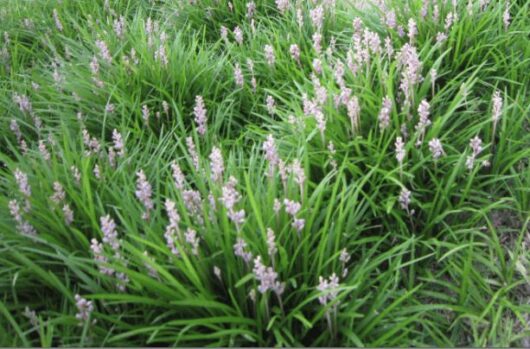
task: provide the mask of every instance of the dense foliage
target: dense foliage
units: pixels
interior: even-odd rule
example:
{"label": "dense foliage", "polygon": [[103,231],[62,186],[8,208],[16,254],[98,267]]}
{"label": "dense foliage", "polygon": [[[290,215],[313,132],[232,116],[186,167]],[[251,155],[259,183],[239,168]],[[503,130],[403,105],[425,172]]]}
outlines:
{"label": "dense foliage", "polygon": [[34,1],[4,0],[0,2],[0,194],[0,346],[518,346],[530,344],[530,102],[530,3],[524,0],[380,0],[372,2],[345,0],[176,0],[58,0]]}

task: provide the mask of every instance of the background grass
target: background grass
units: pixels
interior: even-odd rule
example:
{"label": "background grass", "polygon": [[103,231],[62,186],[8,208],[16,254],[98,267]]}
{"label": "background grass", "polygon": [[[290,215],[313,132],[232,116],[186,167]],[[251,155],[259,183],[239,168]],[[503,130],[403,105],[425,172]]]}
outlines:
{"label": "background grass", "polygon": [[[386,12],[377,6],[341,1],[325,8],[321,56],[313,50],[311,12],[319,3],[291,1],[285,14],[278,10],[274,1],[257,1],[252,22],[247,16],[247,0],[169,1],[32,1],[4,0],[0,6],[0,32],[4,33],[0,61],[0,346],[520,346],[528,344],[530,216],[530,74],[530,8],[527,1],[455,2],[431,0],[425,18],[421,17],[422,1],[388,1]],[[406,30],[411,17],[419,28],[414,44],[420,56],[423,80],[414,88],[410,119],[399,86],[402,72],[396,59],[385,54],[376,55],[355,74],[347,68],[348,52],[356,52],[352,40],[354,18],[383,40],[389,37],[396,53],[409,39],[385,25],[384,14],[395,9],[398,23]],[[117,262],[113,267],[130,278],[125,293],[118,290],[115,279],[101,274],[90,250],[90,239],[103,237],[99,218],[109,213],[116,222],[126,266]],[[233,253],[236,238],[243,237],[254,256],[260,255],[269,267],[273,262],[267,252],[267,227],[275,231],[278,250],[273,267],[286,288],[280,300],[271,292],[248,296],[258,285],[250,266]],[[174,257],[163,236],[168,220],[163,201],[174,200],[181,216],[181,229],[194,228],[200,237],[199,254],[194,256],[185,243],[179,244],[181,258]],[[262,145],[269,133],[275,138],[279,155],[287,164],[298,158],[307,178],[301,190],[291,175],[284,186],[278,174],[270,179]],[[31,210],[23,216],[38,231],[35,237],[22,235],[10,214],[8,201],[23,199],[13,176],[16,168],[29,175]],[[311,77],[314,58],[322,60],[322,73],[318,79],[329,95],[322,107],[327,127],[322,136],[313,117],[304,117],[303,94],[313,99],[317,92]],[[345,63],[344,83],[360,101],[360,129],[352,131],[345,107],[336,107],[332,99],[341,91],[334,76],[337,62]],[[236,177],[246,220],[239,232],[221,202],[222,187],[230,176]],[[204,200],[195,214],[186,209],[182,191],[175,187],[170,168],[175,160],[186,175],[186,189],[196,190]],[[136,172],[143,169],[153,189],[154,208],[148,221],[141,218],[145,208],[135,195]],[[274,213],[274,200],[287,198],[303,203],[298,217],[305,219],[305,228],[297,234],[284,210]],[[430,103],[432,124],[427,128],[424,145],[416,146],[417,105],[424,98]],[[319,303],[319,276],[340,275],[337,298],[326,307]],[[205,136],[198,135],[192,114],[196,95],[204,96],[209,124]],[[50,201],[54,181],[62,184],[75,221],[67,226],[61,208]],[[99,58],[101,87],[95,86],[89,62],[98,55],[97,40],[105,40],[113,59],[110,64]],[[221,149],[226,167],[222,183],[211,180],[209,156],[214,145]],[[112,167],[108,160],[114,128],[123,135],[127,154]],[[394,143],[404,123],[409,132],[402,174],[396,161]],[[470,139],[478,135],[485,146],[471,172],[465,165]],[[76,319],[76,293],[95,303],[89,322]],[[385,95],[393,101],[389,128],[381,133],[377,118]],[[102,152],[87,157],[81,130],[85,129],[101,143]],[[492,94],[499,90],[503,100],[502,117],[493,133]],[[442,141],[446,155],[434,162],[426,142],[436,137]],[[403,186],[412,191],[412,216],[399,206],[398,197]],[[458,14],[443,43],[435,41],[449,12]],[[154,57],[163,30],[168,63],[165,67]],[[15,119],[29,150],[23,152],[10,126]],[[13,96],[28,96],[33,112],[21,112]],[[195,168],[186,137],[193,138],[199,157],[199,167]],[[122,15],[126,24],[122,39],[115,33],[112,23]],[[233,77],[236,63],[242,68],[246,84],[238,88]],[[276,62],[272,68],[266,63],[264,45],[273,46]],[[300,65],[292,59],[288,50],[294,42],[301,48]],[[160,26],[149,46],[148,19]],[[236,25],[243,31],[244,43],[235,43],[232,32]],[[274,114],[267,112],[266,99],[270,95],[277,101]],[[344,248],[352,255],[346,266],[338,259]],[[142,117],[143,105],[152,112],[148,124]],[[70,167],[77,167],[82,178],[77,184]],[[507,29],[502,21],[507,7],[511,18]],[[51,156],[47,161],[39,148],[40,140]],[[220,37],[221,25],[229,30],[227,42]],[[24,315],[27,308],[37,316],[34,322]],[[439,73],[432,90],[431,68]],[[54,9],[62,24],[62,31],[55,26]],[[297,23],[297,8],[304,16],[302,27]],[[208,201],[209,194],[217,200],[214,208]],[[213,267],[221,270],[221,278],[214,276]],[[92,171],[99,165],[100,179]],[[246,60],[255,62],[252,72]],[[130,55],[134,48],[138,63]]]}

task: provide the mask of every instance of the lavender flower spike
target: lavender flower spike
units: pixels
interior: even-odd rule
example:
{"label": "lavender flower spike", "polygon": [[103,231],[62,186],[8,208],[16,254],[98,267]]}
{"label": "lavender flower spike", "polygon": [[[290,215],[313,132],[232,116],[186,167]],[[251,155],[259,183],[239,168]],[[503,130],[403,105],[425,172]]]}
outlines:
{"label": "lavender flower spike", "polygon": [[401,208],[402,208],[407,211],[408,214],[410,214],[409,207],[409,205],[411,201],[411,193],[407,188],[403,187],[400,193],[398,200],[400,204]]}
{"label": "lavender flower spike", "polygon": [[92,312],[93,312],[94,308],[92,301],[89,301],[84,298],[83,298],[78,294],[75,295],[76,306],[78,310],[78,312],[76,315],[76,319],[82,322],[88,321]]}
{"label": "lavender flower spike", "polygon": [[275,142],[275,140],[272,134],[269,134],[266,141],[264,142],[263,146],[263,150],[265,153],[265,158],[269,163],[269,171],[268,176],[271,177],[274,175],[274,170],[277,165],[278,165],[279,159]]}
{"label": "lavender flower spike", "polygon": [[265,45],[264,50],[265,57],[268,65],[271,66],[273,66],[275,62],[275,56],[273,47],[270,45]]}
{"label": "lavender flower spike", "polygon": [[274,231],[272,229],[268,228],[267,231],[267,240],[268,254],[272,259],[277,251],[276,243],[275,239],[276,239]]}
{"label": "lavender flower spike", "polygon": [[214,146],[211,153],[209,157],[210,160],[211,176],[212,181],[217,182],[222,180],[224,170],[224,166],[222,154],[219,148]]}
{"label": "lavender flower spike", "polygon": [[261,256],[257,256],[254,260],[254,266],[253,270],[255,278],[261,283],[258,287],[259,292],[263,294],[270,290],[275,292],[279,296],[282,294],[285,288],[285,284],[281,283],[277,280],[278,274],[274,271],[272,267],[267,267],[263,264],[261,260]]}
{"label": "lavender flower spike", "polygon": [[205,107],[203,97],[201,96],[196,96],[195,101],[194,113],[195,121],[197,124],[197,129],[198,133],[202,136],[206,133],[207,125],[207,111]]}
{"label": "lavender flower spike", "polygon": [[383,131],[390,125],[390,115],[392,108],[392,100],[387,96],[383,98],[382,106],[378,117],[378,118],[380,130]]}
{"label": "lavender flower spike", "polygon": [[437,160],[444,155],[445,155],[441,141],[437,138],[432,138],[434,139],[430,140],[428,144],[434,160],[436,161]]}
{"label": "lavender flower spike", "polygon": [[396,139],[395,144],[395,149],[396,155],[395,155],[398,162],[401,167],[404,159],[406,154],[405,149],[405,145],[402,138],[398,136]]}
{"label": "lavender flower spike", "polygon": [[493,131],[493,137],[495,137],[495,133],[498,121],[499,121],[502,113],[503,104],[503,100],[501,96],[499,91],[495,91],[492,98],[492,109]]}
{"label": "lavender flower spike", "polygon": [[144,172],[141,170],[137,172],[137,185],[135,194],[138,199],[144,206],[145,210],[142,216],[143,220],[148,220],[150,216],[150,211],[154,208],[154,204],[152,200],[152,189],[150,184],[147,180]]}

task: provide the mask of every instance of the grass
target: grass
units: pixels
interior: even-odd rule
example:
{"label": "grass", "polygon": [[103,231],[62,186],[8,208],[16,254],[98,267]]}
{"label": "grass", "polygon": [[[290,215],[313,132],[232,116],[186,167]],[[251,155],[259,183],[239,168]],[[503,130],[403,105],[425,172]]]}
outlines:
{"label": "grass", "polygon": [[[247,1],[82,1],[66,0],[28,1],[4,0],[0,6],[0,31],[5,34],[0,53],[0,272],[0,346],[475,346],[527,346],[529,339],[530,283],[530,108],[529,97],[530,75],[529,4],[525,1],[456,1],[431,1],[422,17],[423,1],[386,1],[386,7],[338,0],[334,6],[325,5],[320,54],[313,45],[315,2],[291,2],[283,14],[273,0],[258,1],[250,21]],[[420,81],[411,85],[409,105],[400,85],[403,75],[398,53],[409,41],[409,18],[416,22],[418,33],[411,42],[418,52]],[[106,237],[101,219],[108,214],[114,220],[120,243],[118,258],[109,246],[103,248],[108,264],[96,263],[90,240]],[[260,282],[254,269],[257,255],[276,272],[276,280],[284,284],[284,292],[259,291]],[[367,50],[368,62],[354,64],[364,48],[355,43],[356,21],[380,39],[381,52],[372,41]],[[272,172],[262,145],[270,134],[275,141],[278,157],[289,167],[298,160],[301,167],[283,174],[277,165]],[[358,127],[353,128],[347,107],[334,101],[348,87],[359,102]],[[173,252],[164,235],[171,227],[165,200],[173,201],[180,218]],[[144,220],[146,207],[136,193],[139,170],[145,173],[154,206]],[[200,135],[193,112],[198,95],[204,98],[207,117],[207,133]],[[429,121],[421,143],[418,107],[422,99],[430,103]],[[225,168],[219,180],[213,177],[211,151],[220,148]],[[383,97],[390,97],[389,127],[381,130],[379,118]],[[477,135],[483,142],[471,169],[467,168],[471,139]],[[302,204],[295,217],[305,222],[298,232],[283,199]],[[317,116],[307,110],[307,101],[321,98],[317,105],[325,119],[325,130],[320,130]],[[225,202],[231,176],[240,198],[231,209]],[[435,160],[427,143],[435,137],[443,143],[444,156]],[[27,175],[32,194],[26,195],[15,178],[16,169]],[[80,320],[77,295],[92,303],[93,310]],[[253,258],[246,263],[233,249],[240,238]],[[395,145],[397,136],[405,137],[405,159],[398,164]],[[126,154],[115,157],[114,129],[122,135]],[[493,126],[494,91],[502,98],[501,117]],[[182,189],[175,183],[172,164],[177,162],[186,178]],[[197,254],[183,235],[190,227],[199,237]],[[392,8],[405,35],[385,24]],[[318,286],[334,274],[339,284],[326,291]],[[276,63],[268,65],[263,46],[272,45]],[[244,86],[237,85],[233,72],[238,63],[244,76]],[[277,252],[269,253],[268,228],[274,232]],[[61,184],[65,196],[54,202],[54,181]],[[238,225],[228,216],[244,209],[245,221]],[[97,42],[102,39],[111,55],[109,63],[103,55]],[[21,206],[18,223],[10,207],[13,199]],[[411,191],[411,203],[402,206],[403,187]],[[300,63],[291,57],[291,44],[300,48]],[[21,222],[31,224],[36,235],[22,233]],[[238,45],[232,31],[238,25],[244,40]],[[125,24],[122,36],[114,28],[121,15]],[[163,45],[168,65],[154,53]],[[447,14],[455,12],[457,19],[446,29]],[[73,211],[73,222],[68,224],[64,204]],[[20,96],[26,96],[32,110],[20,106]],[[311,77],[318,57],[323,71]],[[268,95],[276,101],[272,114],[267,107]],[[384,43],[385,37],[394,47],[390,58]],[[115,270],[110,276],[100,272],[105,266]],[[228,28],[227,40],[221,37],[221,26]],[[117,275],[128,280],[123,291]],[[441,31],[448,37],[440,43],[436,38]],[[201,199],[190,205],[190,192]],[[508,8],[510,25],[503,19]],[[196,158],[187,137],[196,147]],[[304,20],[299,26],[298,8]],[[91,68],[94,56],[99,68]],[[14,119],[21,133],[12,127]]]}

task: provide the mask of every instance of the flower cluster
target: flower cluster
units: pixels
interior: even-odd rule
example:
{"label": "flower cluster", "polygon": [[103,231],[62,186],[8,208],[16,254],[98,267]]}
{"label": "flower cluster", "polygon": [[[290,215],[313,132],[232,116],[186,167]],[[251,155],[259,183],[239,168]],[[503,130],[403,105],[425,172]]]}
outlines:
{"label": "flower cluster", "polygon": [[346,277],[347,273],[348,273],[348,269],[346,266],[346,264],[350,261],[351,257],[346,248],[344,248],[341,252],[339,258],[340,263],[341,261],[342,269],[343,269],[342,276],[343,278]]}
{"label": "flower cluster", "polygon": [[97,47],[99,51],[99,55],[103,60],[109,64],[112,63],[112,57],[108,48],[107,44],[102,40],[96,40],[96,47]]}
{"label": "flower cluster", "polygon": [[310,11],[310,17],[313,24],[317,30],[319,32],[322,28],[325,14],[324,13],[324,9],[322,5],[320,5]]}
{"label": "flower cluster", "polygon": [[37,234],[35,228],[28,222],[23,218],[23,213],[17,200],[11,200],[8,204],[11,216],[12,216],[16,223],[16,227],[19,232],[25,235],[34,236]]}
{"label": "flower cluster", "polygon": [[419,58],[416,48],[408,43],[406,43],[398,53],[397,59],[398,63],[401,68],[401,77],[400,88],[404,94],[405,98],[405,106],[409,106],[412,104],[413,88],[422,80],[421,72],[422,64]]}
{"label": "flower cluster", "polygon": [[185,239],[191,246],[191,250],[193,254],[197,256],[198,254],[198,249],[200,240],[198,236],[197,237],[197,233],[194,229],[188,228],[186,231],[185,235]]}
{"label": "flower cluster", "polygon": [[503,104],[503,100],[501,96],[499,91],[495,91],[492,98],[492,110],[493,130],[493,134],[495,137],[495,131],[497,124],[500,119],[502,112]]}
{"label": "flower cluster", "polygon": [[434,160],[436,161],[437,160],[444,155],[445,155],[441,141],[437,138],[434,138],[429,141],[428,145],[431,152]]}
{"label": "flower cluster", "polygon": [[196,149],[195,144],[192,137],[187,137],[186,139],[186,143],[188,151],[192,159],[193,164],[196,170],[198,171],[199,169],[199,156]]}
{"label": "flower cluster", "polygon": [[350,120],[351,124],[352,132],[357,132],[359,128],[360,118],[360,106],[358,98],[356,96],[352,96],[346,103],[348,116]]}
{"label": "flower cluster", "polygon": [[298,45],[296,44],[292,44],[290,47],[289,51],[293,60],[295,60],[297,64],[300,64],[300,50]]}
{"label": "flower cluster", "polygon": [[257,81],[254,74],[254,63],[251,58],[247,58],[247,65],[249,70],[251,74],[251,84],[253,92],[255,93],[257,88]]}
{"label": "flower cluster", "polygon": [[195,105],[193,113],[194,113],[195,121],[197,124],[197,129],[198,133],[202,136],[206,133],[207,125],[207,111],[205,107],[203,97],[201,96],[196,96],[195,101]]}
{"label": "flower cluster", "polygon": [[50,200],[54,202],[56,204],[58,204],[65,199],[65,193],[62,185],[58,182],[57,181],[53,183],[54,194],[50,197]]}
{"label": "flower cluster", "polygon": [[316,289],[322,294],[318,297],[320,304],[324,305],[324,306],[333,301],[337,298],[339,289],[339,279],[334,272],[328,279],[324,278],[321,275],[319,278],[319,283]]}
{"label": "flower cluster", "polygon": [[408,32],[409,42],[412,44],[414,41],[417,34],[418,34],[417,25],[414,19],[410,18],[408,22]]}
{"label": "flower cluster", "polygon": [[279,296],[284,292],[285,288],[285,284],[277,281],[278,275],[272,267],[266,267],[261,260],[261,256],[257,256],[254,260],[254,266],[253,271],[255,278],[261,283],[258,287],[259,292],[263,294],[270,290],[275,292]]}
{"label": "flower cluster", "polygon": [[275,140],[272,134],[267,135],[267,139],[264,143],[262,148],[265,153],[265,158],[269,163],[269,169],[268,176],[271,177],[274,175],[274,171],[279,162],[280,159],[277,150]]}
{"label": "flower cluster", "polygon": [[90,318],[91,313],[93,312],[94,308],[92,301],[89,301],[82,297],[78,294],[76,294],[74,298],[75,298],[76,304],[78,311],[75,317],[81,322],[85,322],[89,320]]}
{"label": "flower cluster", "polygon": [[417,146],[423,143],[423,140],[425,136],[426,129],[430,124],[431,126],[431,122],[429,119],[430,111],[430,107],[429,103],[425,100],[422,100],[418,108],[419,120],[417,125],[416,126],[416,130],[419,134],[417,142]]}
{"label": "flower cluster", "polygon": [[305,225],[305,220],[296,217],[301,208],[301,204],[298,202],[287,199],[284,199],[285,212],[293,218],[292,227],[299,233],[302,231]]}
{"label": "flower cluster", "polygon": [[163,43],[161,43],[156,51],[155,50],[154,57],[155,61],[160,63],[163,67],[167,67],[168,63],[169,65],[169,60],[165,46]]}
{"label": "flower cluster", "polygon": [[28,178],[27,174],[23,172],[19,169],[17,168],[14,173],[15,177],[15,180],[18,186],[18,188],[21,194],[22,194],[28,201],[31,196],[31,187],[29,184]]}
{"label": "flower cluster", "polygon": [[233,31],[235,41],[240,45],[243,43],[243,32],[239,26],[236,26]]}
{"label": "flower cluster", "polygon": [[166,199],[165,204],[165,208],[169,218],[169,222],[166,228],[164,236],[165,237],[167,246],[176,257],[180,257],[180,253],[178,247],[178,242],[181,237],[179,225],[180,220],[180,216],[177,211],[175,202],[168,199]]}
{"label": "flower cluster", "polygon": [[198,225],[203,225],[204,221],[202,215],[202,207],[203,201],[201,195],[199,191],[187,189],[187,190],[182,191],[182,197],[189,216],[196,221]]}
{"label": "flower cluster", "polygon": [[52,13],[55,24],[56,27],[59,32],[62,32],[64,29],[63,25],[59,17],[57,9],[53,9]]}
{"label": "flower cluster", "polygon": [[289,6],[289,0],[275,0],[276,5],[278,9],[282,14],[286,12],[288,10]]}
{"label": "flower cluster", "polygon": [[180,167],[177,162],[173,161],[171,164],[172,174],[173,180],[174,178],[175,187],[180,191],[184,189],[185,181],[185,177]]}
{"label": "flower cluster", "polygon": [[66,195],[64,189],[60,183],[56,181],[53,184],[54,194],[49,199],[56,205],[63,204],[62,209],[63,214],[66,225],[71,225],[74,219],[72,210],[69,205],[66,201]]}
{"label": "flower cluster", "polygon": [[40,153],[42,157],[45,161],[49,161],[51,159],[51,155],[47,148],[44,140],[39,140],[38,143],[38,148]]}
{"label": "flower cluster", "polygon": [[275,103],[276,104],[275,100],[271,95],[267,95],[266,100],[266,104],[267,110],[270,115],[272,115],[275,113],[276,109]]}
{"label": "flower cluster", "polygon": [[390,124],[390,115],[392,108],[392,100],[388,97],[390,96],[387,96],[383,98],[382,106],[378,116],[379,126],[381,130],[382,131],[386,129]]}
{"label": "flower cluster", "polygon": [[20,95],[16,93],[14,94],[13,95],[13,100],[18,106],[19,110],[23,113],[27,113],[32,114],[33,110],[31,101],[29,100],[28,96],[24,95]]}
{"label": "flower cluster", "polygon": [[276,242],[276,237],[274,232],[272,229],[268,228],[267,231],[267,241],[268,253],[270,257],[274,260],[274,256],[277,251]]}
{"label": "flower cluster", "polygon": [[93,57],[90,63],[90,68],[92,75],[92,79],[95,84],[97,88],[102,88],[104,87],[104,83],[100,78],[99,73],[100,67],[99,62],[96,56],[93,56]]}
{"label": "flower cluster", "polygon": [[35,310],[29,310],[31,309],[27,306],[26,305],[23,315],[30,320],[31,325],[35,327],[39,325],[39,320],[37,316]]}
{"label": "flower cluster", "polygon": [[122,16],[118,17],[120,18],[114,19],[113,24],[113,28],[115,33],[118,38],[123,39],[125,31],[126,23],[125,18]]}
{"label": "flower cluster", "polygon": [[101,149],[101,145],[98,139],[94,137],[91,137],[87,129],[83,129],[82,132],[83,142],[85,146],[85,155],[88,156],[95,155],[99,154],[99,153]]}
{"label": "flower cluster", "polygon": [[275,56],[273,47],[271,45],[267,44],[264,48],[264,52],[267,63],[269,66],[273,66],[275,63]]}
{"label": "flower cluster", "polygon": [[234,249],[234,254],[239,257],[240,257],[247,263],[248,263],[252,260],[253,256],[251,252],[249,251],[248,250],[248,246],[246,242],[243,238],[239,237],[233,247]]}
{"label": "flower cluster", "polygon": [[244,85],[244,78],[242,70],[240,65],[238,64],[240,63],[236,63],[234,69],[234,77],[236,85],[236,86],[241,87],[245,86]]}
{"label": "flower cluster", "polygon": [[403,141],[402,137],[398,136],[397,138],[396,136],[395,147],[395,151],[396,155],[395,155],[398,162],[400,166],[402,166],[406,153],[405,149],[405,145]]}
{"label": "flower cluster", "polygon": [[[118,234],[116,230],[116,225],[113,219],[108,215],[100,217],[101,228],[103,235],[102,243],[95,239],[91,239],[91,249],[99,269],[102,274],[110,276],[115,276],[118,282],[116,287],[121,291],[125,291],[127,285],[129,281],[127,275],[123,272],[117,272],[111,264],[113,262],[124,267],[126,266],[126,262],[121,253],[121,242],[118,238]],[[106,248],[112,253],[112,257],[109,258],[106,252]]]}
{"label": "flower cluster", "polygon": [[482,145],[482,140],[477,136],[475,136],[475,137],[471,139],[469,144],[472,150],[472,153],[466,159],[466,166],[469,170],[473,169],[476,158],[482,151],[483,150]]}
{"label": "flower cluster", "polygon": [[10,123],[10,129],[13,133],[15,136],[18,143],[23,154],[27,153],[28,149],[28,148],[27,144],[22,135],[22,133],[19,126],[17,121],[13,118]]}
{"label": "flower cluster", "polygon": [[241,196],[236,189],[237,181],[232,175],[230,177],[223,187],[221,201],[227,210],[229,219],[236,225],[238,232],[245,220],[245,212],[243,209],[239,210],[235,210],[235,205],[241,200]]}
{"label": "flower cluster", "polygon": [[214,146],[211,153],[209,157],[210,161],[210,169],[211,177],[212,181],[217,182],[221,181],[223,177],[224,168],[223,157],[220,149],[219,148]]}
{"label": "flower cluster", "polygon": [[118,130],[114,129],[112,133],[113,144],[113,148],[116,153],[119,157],[124,157],[125,155],[125,147],[121,133],[120,134]]}
{"label": "flower cluster", "polygon": [[136,188],[135,194],[138,199],[144,206],[145,210],[142,216],[143,220],[149,220],[151,210],[153,210],[154,206],[152,199],[152,188],[145,175],[144,171],[141,170],[136,173],[137,177]]}
{"label": "flower cluster", "polygon": [[398,200],[402,209],[406,210],[408,214],[410,214],[409,207],[411,201],[411,197],[412,195],[410,191],[407,188],[403,187],[400,193]]}
{"label": "flower cluster", "polygon": [[298,159],[294,159],[289,169],[290,174],[292,175],[295,183],[299,185],[300,191],[301,196],[303,197],[304,191],[304,184],[306,179],[305,172],[301,165],[301,161]]}

